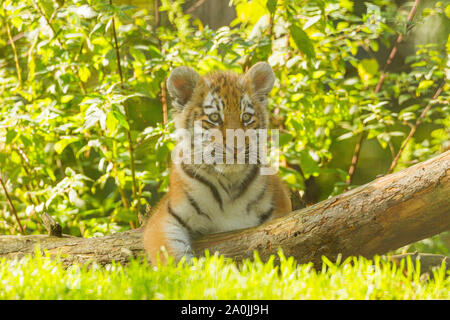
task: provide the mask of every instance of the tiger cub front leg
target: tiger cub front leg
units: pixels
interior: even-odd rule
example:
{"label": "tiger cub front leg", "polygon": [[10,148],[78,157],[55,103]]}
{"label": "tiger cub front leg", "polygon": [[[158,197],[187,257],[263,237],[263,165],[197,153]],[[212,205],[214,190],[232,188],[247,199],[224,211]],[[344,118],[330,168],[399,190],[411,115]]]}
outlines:
{"label": "tiger cub front leg", "polygon": [[166,265],[167,259],[162,249],[163,248],[166,250],[168,255],[174,257],[175,261],[179,261],[184,256],[186,257],[186,261],[188,261],[194,257],[191,246],[191,241],[188,228],[174,211],[168,200],[162,202],[160,206],[155,211],[148,220],[144,232],[144,246],[152,265],[157,265],[158,254],[161,263]]}

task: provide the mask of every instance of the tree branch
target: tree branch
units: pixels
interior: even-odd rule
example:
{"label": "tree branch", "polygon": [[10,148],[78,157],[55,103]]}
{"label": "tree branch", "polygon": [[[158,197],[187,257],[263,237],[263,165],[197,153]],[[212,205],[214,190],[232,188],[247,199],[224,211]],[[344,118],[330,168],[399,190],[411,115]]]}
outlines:
{"label": "tree branch", "polygon": [[187,14],[191,14],[192,13],[206,1],[207,0],[198,0],[197,2],[188,9],[186,11]]}
{"label": "tree branch", "polygon": [[[398,45],[403,41],[403,36],[401,33],[397,38],[397,39],[389,55],[387,60],[374,91],[375,94],[379,93],[380,90],[386,76],[387,70],[390,65],[395,57],[398,49]],[[348,186],[350,186],[359,158],[362,143],[365,138],[365,134],[364,129],[365,125],[363,123],[363,130],[355,147],[354,153],[352,159],[351,165],[348,171],[348,177],[346,182]],[[420,0],[415,0],[415,3],[411,9],[408,16],[407,21],[408,23],[412,21],[416,12],[417,8],[420,3]]]}
{"label": "tree branch", "polygon": [[19,62],[17,51],[14,40],[13,40],[9,24],[7,15],[6,14],[6,9],[5,11],[5,23],[9,41],[12,49],[13,50],[14,60],[15,62],[18,79],[19,84],[19,88],[23,87],[22,86],[22,81],[21,70]]}
{"label": "tree branch", "polygon": [[[248,258],[253,258],[253,253],[256,249],[263,260],[267,259],[281,248],[285,255],[295,257],[299,263],[313,262],[315,266],[320,266],[322,254],[334,261],[340,253],[343,258],[360,255],[370,258],[377,254],[382,254],[410,243],[432,236],[450,229],[450,150],[441,155],[398,172],[377,179],[370,183],[304,209],[295,211],[286,216],[253,228],[208,235],[193,242],[196,255],[202,255],[205,249],[231,257],[238,261]],[[0,257],[12,258],[34,253],[35,245],[39,244],[41,249],[47,249],[52,256],[62,252],[62,261],[68,265],[77,262],[83,263],[95,261],[101,264],[107,264],[114,260],[120,263],[127,263],[131,257],[143,254],[142,229],[136,229],[103,237],[87,239],[67,236],[60,238],[41,235],[19,236],[0,236]]]}
{"label": "tree branch", "polygon": [[397,154],[392,162],[390,167],[387,173],[392,173],[396,166],[402,154],[408,143],[416,131],[425,116],[431,108],[432,104],[432,101],[438,98],[442,91],[445,83],[445,79],[440,87],[437,90],[429,103],[426,107],[422,112],[418,119],[417,119],[415,124],[411,129],[407,137],[403,143]]}
{"label": "tree branch", "polygon": [[[33,0],[32,3],[40,14],[45,20],[48,26],[49,26],[53,33],[53,35],[60,48],[64,48],[61,42],[57,37],[57,33],[53,25],[43,10],[40,6],[38,2],[36,4]],[[72,66],[70,66],[74,76],[78,79],[78,83],[83,94],[86,94],[87,92],[83,82],[79,77],[77,69],[76,69]]]}
{"label": "tree branch", "polygon": [[[168,114],[167,95],[166,82],[163,80],[160,85],[161,92],[160,95],[162,107],[163,119],[163,125],[166,125],[168,121]],[[155,26],[155,36],[158,42],[158,48],[161,53],[162,51],[162,42],[158,34],[158,29],[160,26],[160,17],[159,0],[155,0],[154,3]]]}
{"label": "tree branch", "polygon": [[[130,118],[128,108],[124,102],[123,106],[124,106],[126,121],[128,123],[129,129],[126,129],[127,134],[129,157],[130,155],[130,164],[132,179],[132,189],[133,199],[137,201],[136,206],[132,203],[132,207],[136,212],[136,219],[138,218],[138,214],[140,210],[140,200],[138,196],[137,189],[135,169],[134,150],[133,143],[131,135],[131,131]],[[120,78],[120,82],[123,89],[123,75],[121,67],[120,54],[117,38],[115,24],[115,19],[113,15],[112,20],[112,28],[115,47],[118,70]],[[109,0],[110,5],[112,6],[112,0]]]}
{"label": "tree branch", "polygon": [[13,213],[19,226],[22,235],[25,235],[25,232],[21,223],[14,205],[10,197],[5,184],[2,178],[0,173],[0,183],[2,187],[8,202]]}

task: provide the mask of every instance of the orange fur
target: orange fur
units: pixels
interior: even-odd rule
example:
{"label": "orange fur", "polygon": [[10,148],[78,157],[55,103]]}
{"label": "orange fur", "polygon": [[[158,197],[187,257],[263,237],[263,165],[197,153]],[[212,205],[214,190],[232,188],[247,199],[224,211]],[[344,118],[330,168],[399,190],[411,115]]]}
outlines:
{"label": "orange fur", "polygon": [[[279,217],[291,212],[291,203],[288,189],[277,175],[264,176],[250,167],[239,168],[237,173],[218,173],[210,174],[206,171],[196,170],[202,167],[196,167],[191,171],[174,164],[171,169],[169,191],[154,210],[145,227],[144,236],[144,246],[150,260],[154,265],[162,247],[178,261],[185,253],[193,257],[190,245],[193,236],[192,232],[202,234],[238,229],[259,224],[261,220]],[[267,64],[259,63],[242,76],[229,72],[217,72],[201,77],[191,69],[184,67],[175,69],[169,78],[167,86],[171,95],[175,109],[175,122],[177,128],[192,129],[192,125],[195,120],[201,120],[205,128],[216,127],[222,131],[225,138],[225,129],[267,128],[268,114],[266,107],[268,93],[272,87],[274,78],[272,70]],[[211,92],[222,101],[220,110],[223,121],[215,125],[207,121],[208,116],[205,112],[204,101]],[[252,114],[251,123],[247,126],[242,120],[242,102],[245,94],[251,102]],[[160,255],[161,262],[166,263],[165,257]],[[221,177],[231,177],[220,182]],[[232,181],[229,186],[223,184],[228,181]]]}

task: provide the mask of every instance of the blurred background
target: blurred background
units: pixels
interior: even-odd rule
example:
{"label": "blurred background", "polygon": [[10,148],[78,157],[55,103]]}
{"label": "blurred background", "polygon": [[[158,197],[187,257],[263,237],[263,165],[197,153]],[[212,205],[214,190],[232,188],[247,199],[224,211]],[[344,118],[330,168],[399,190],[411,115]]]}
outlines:
{"label": "blurred background", "polygon": [[[10,1],[2,0],[0,11],[0,176],[0,234],[46,233],[41,221],[42,214],[47,213],[61,225],[65,234],[87,237],[98,236],[139,227],[148,209],[155,205],[167,189],[170,152],[174,145],[170,100],[165,89],[165,79],[174,67],[187,64],[203,74],[212,70],[227,69],[242,73],[257,61],[269,61],[278,79],[270,96],[271,126],[280,130],[281,162],[280,174],[291,189],[296,208],[302,208],[373,180],[379,175],[400,170],[450,149],[450,118],[448,89],[450,6],[446,1],[372,1],[322,0],[313,1],[263,0],[140,0],[132,1],[42,0]],[[449,254],[450,237],[448,232],[401,249]],[[431,106],[417,127],[416,122],[427,106]],[[408,133],[416,126],[417,132],[405,144]],[[398,160],[390,171],[397,154]],[[388,58],[394,47],[396,52]]]}

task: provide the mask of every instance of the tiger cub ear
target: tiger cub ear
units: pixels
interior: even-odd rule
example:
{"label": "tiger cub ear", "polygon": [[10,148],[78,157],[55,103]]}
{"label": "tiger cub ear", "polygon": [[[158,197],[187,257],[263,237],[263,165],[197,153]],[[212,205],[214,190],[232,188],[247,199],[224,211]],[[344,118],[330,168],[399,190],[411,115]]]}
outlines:
{"label": "tiger cub ear", "polygon": [[273,71],[271,67],[268,63],[264,62],[259,62],[254,65],[246,72],[245,77],[247,81],[249,81],[253,89],[257,99],[264,104],[267,100],[267,96],[272,89],[275,80],[275,76]]}
{"label": "tiger cub ear", "polygon": [[171,73],[167,80],[167,87],[169,94],[173,100],[172,105],[178,109],[182,109],[184,106],[190,99],[198,81],[200,77],[198,73],[191,68],[186,66],[182,66],[174,69]]}

